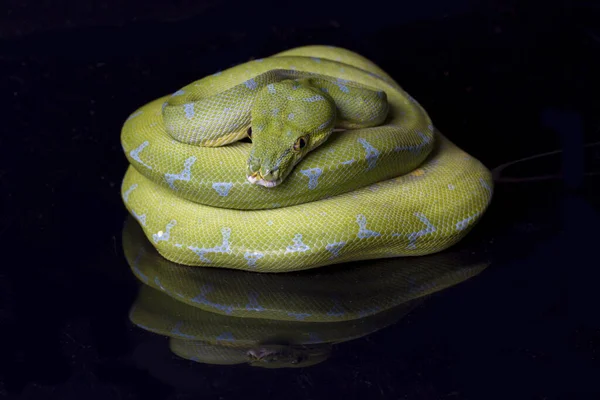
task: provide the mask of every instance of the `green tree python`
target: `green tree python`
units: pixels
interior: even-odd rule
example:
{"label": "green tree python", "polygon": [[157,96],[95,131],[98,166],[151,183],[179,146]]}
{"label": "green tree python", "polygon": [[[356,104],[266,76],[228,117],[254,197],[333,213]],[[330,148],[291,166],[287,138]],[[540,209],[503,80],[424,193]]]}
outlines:
{"label": "green tree python", "polygon": [[469,247],[457,248],[437,254],[401,259],[366,260],[318,269],[280,274],[264,274],[221,268],[194,268],[174,263],[160,256],[146,237],[139,223],[130,216],[123,230],[123,247],[125,256],[134,275],[143,285],[130,311],[130,320],[142,329],[168,337],[171,351],[182,358],[209,364],[249,364],[253,366],[275,368],[312,366],[329,358],[333,345],[363,337],[395,323],[431,295],[476,276],[488,266],[485,254]]}
{"label": "green tree python", "polygon": [[203,78],[144,105],[129,115],[122,128],[121,143],[129,164],[123,180],[121,194],[128,212],[140,222],[146,235],[163,257],[176,263],[192,266],[223,267],[260,272],[288,272],[357,260],[424,255],[443,251],[461,240],[480,219],[491,201],[493,189],[492,174],[481,162],[467,154],[438,131],[424,108],[375,63],[349,50],[328,46],[304,46],[241,64]]}

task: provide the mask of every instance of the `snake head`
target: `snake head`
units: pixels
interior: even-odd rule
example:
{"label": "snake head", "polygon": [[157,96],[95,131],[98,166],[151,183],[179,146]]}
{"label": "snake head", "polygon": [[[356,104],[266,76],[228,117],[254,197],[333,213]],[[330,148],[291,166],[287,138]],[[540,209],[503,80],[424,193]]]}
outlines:
{"label": "snake head", "polygon": [[251,133],[252,147],[247,163],[247,178],[251,183],[271,188],[282,183],[289,175],[295,166],[311,151],[323,143],[332,132],[336,121],[336,105],[332,98],[317,87],[312,86],[309,80],[286,80],[266,85],[257,95],[251,111],[252,120]]}
{"label": "snake head", "polygon": [[320,344],[312,346],[298,345],[287,345],[263,344],[250,349],[246,352],[247,362],[252,366],[266,368],[301,368],[317,364],[325,360],[329,357],[331,350],[330,344]]}

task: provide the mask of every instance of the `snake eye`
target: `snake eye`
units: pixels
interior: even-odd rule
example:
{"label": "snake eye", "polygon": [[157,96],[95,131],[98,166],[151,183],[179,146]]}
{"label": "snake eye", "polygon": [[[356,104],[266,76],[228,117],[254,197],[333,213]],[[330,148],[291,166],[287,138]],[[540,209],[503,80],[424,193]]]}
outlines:
{"label": "snake eye", "polygon": [[303,137],[299,137],[301,138],[298,138],[293,147],[294,151],[298,151],[302,149],[306,146],[307,142],[307,140]]}
{"label": "snake eye", "polygon": [[247,135],[251,140],[252,136],[252,127],[249,127],[247,131]]}

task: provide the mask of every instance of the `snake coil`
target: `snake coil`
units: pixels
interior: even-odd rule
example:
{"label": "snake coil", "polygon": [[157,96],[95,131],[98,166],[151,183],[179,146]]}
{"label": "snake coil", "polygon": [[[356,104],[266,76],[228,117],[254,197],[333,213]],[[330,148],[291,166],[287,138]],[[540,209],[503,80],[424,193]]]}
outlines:
{"label": "snake coil", "polygon": [[[122,182],[122,199],[129,213],[136,218],[157,251],[168,260],[185,265],[230,268],[261,272],[286,272],[357,260],[430,254],[444,250],[461,240],[481,218],[492,198],[493,184],[491,173],[481,162],[465,153],[437,130],[425,110],[384,71],[364,57],[345,49],[327,46],[304,46],[285,51],[263,59],[250,61],[198,80],[169,95],[158,98],[135,110],[124,123],[121,134],[122,147],[130,164]],[[255,130],[253,107],[258,96],[277,82],[316,78],[324,82],[342,111],[348,108],[359,121],[368,104],[354,93],[356,88],[372,88],[374,93],[383,93],[387,102],[386,118],[375,125],[345,126],[342,132],[334,132],[321,144],[299,160],[284,181],[276,187],[264,187],[248,182],[246,168],[254,144],[238,140],[246,136],[249,127]],[[312,123],[316,114],[307,112],[292,116]],[[291,114],[273,117],[280,125]]]}

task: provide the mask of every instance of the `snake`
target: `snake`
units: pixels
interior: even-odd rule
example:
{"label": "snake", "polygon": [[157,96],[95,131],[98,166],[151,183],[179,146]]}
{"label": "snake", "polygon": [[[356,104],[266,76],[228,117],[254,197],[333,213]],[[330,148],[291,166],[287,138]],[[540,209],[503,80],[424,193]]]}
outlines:
{"label": "snake", "polygon": [[427,111],[386,72],[369,59],[349,49],[324,45],[307,45],[285,50],[261,59],[253,59],[203,77],[138,107],[125,119],[121,131],[121,144],[128,163],[121,187],[121,198],[128,212],[139,221],[146,236],[163,257],[178,264],[274,273],[298,271],[359,260],[421,256],[443,251],[461,241],[483,217],[494,195],[491,172],[481,161],[465,152],[437,129]]}
{"label": "snake", "polygon": [[335,345],[366,336],[396,323],[433,295],[477,276],[490,265],[486,251],[474,251],[474,245],[460,246],[448,251],[420,257],[365,260],[340,265],[280,274],[263,274],[226,268],[190,267],[172,262],[161,256],[146,237],[141,226],[133,217],[129,217],[123,229],[122,242],[125,258],[141,287],[130,309],[129,320],[141,329],[168,338],[170,350],[179,357],[201,363],[224,365],[241,364],[269,368],[291,368],[315,365],[329,359]]}

